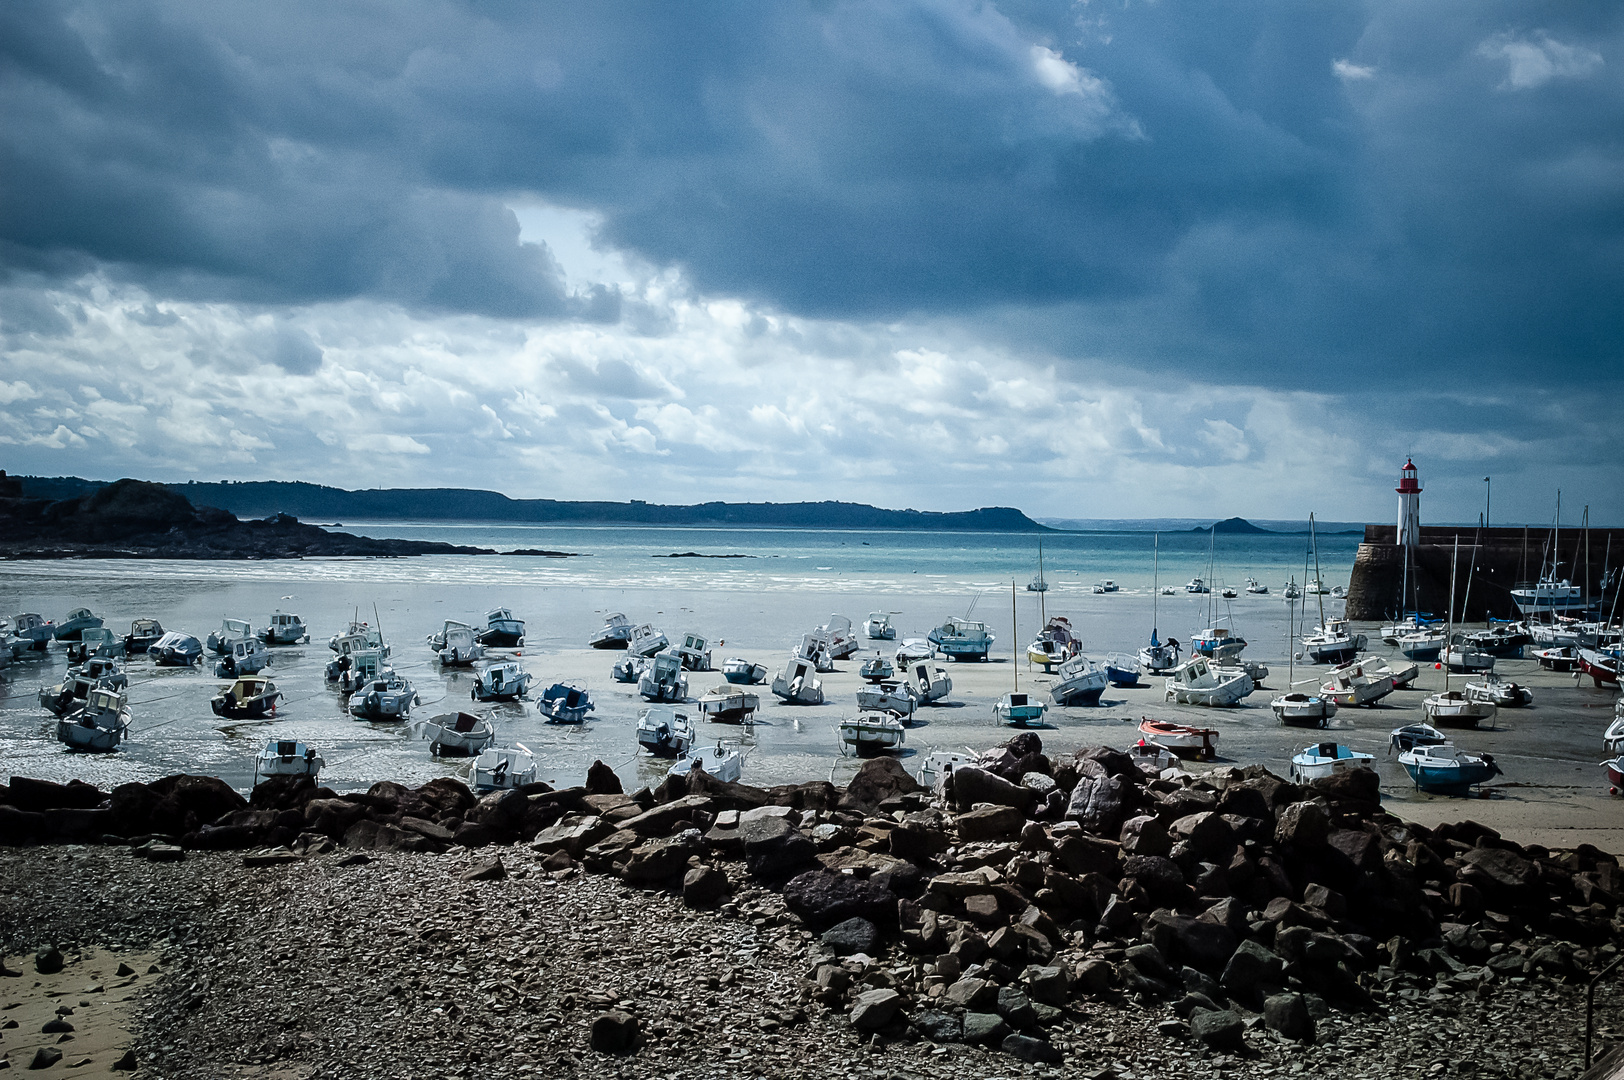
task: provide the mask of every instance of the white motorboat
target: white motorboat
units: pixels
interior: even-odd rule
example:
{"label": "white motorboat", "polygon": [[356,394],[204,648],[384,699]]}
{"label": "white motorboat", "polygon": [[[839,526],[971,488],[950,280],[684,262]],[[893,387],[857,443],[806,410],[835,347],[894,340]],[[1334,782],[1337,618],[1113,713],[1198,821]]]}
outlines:
{"label": "white motorboat", "polygon": [[734,657],[724,660],[722,667],[723,676],[730,683],[745,685],[756,685],[766,681],[769,672],[765,665],[751,662],[742,658]]}
{"label": "white motorboat", "polygon": [[363,639],[360,645],[350,645],[350,651],[361,648],[375,648],[383,652],[386,658],[390,655],[391,649],[383,640],[379,629],[361,621],[351,621],[345,630],[332,636],[329,640],[329,648],[336,653],[342,652],[341,642],[358,635]]}
{"label": "white motorboat", "polygon": [[920,704],[929,704],[945,699],[952,689],[952,681],[944,670],[938,667],[930,660],[920,660],[909,666],[907,679],[911,684],[911,688]]}
{"label": "white motorboat", "polygon": [[1370,655],[1361,658],[1359,662],[1363,664],[1367,674],[1376,677],[1384,676],[1391,679],[1395,689],[1405,689],[1410,687],[1419,676],[1419,665],[1410,661],[1402,661],[1396,664],[1380,656]]}
{"label": "white motorboat", "polygon": [[1099,588],[1101,592],[1108,594],[1120,591],[1120,587],[1113,579],[1106,579],[1099,583]]}
{"label": "white motorboat", "polygon": [[257,637],[234,639],[215,666],[215,677],[228,679],[258,673],[270,665],[272,659],[270,651],[264,642]]}
{"label": "white motorboat", "polygon": [[1305,652],[1312,662],[1339,665],[1353,659],[1366,645],[1368,640],[1365,634],[1353,634],[1346,619],[1331,618],[1315,628],[1313,632],[1302,639]]}
{"label": "white motorboat", "polygon": [[1047,704],[1025,692],[1014,691],[1001,696],[991,709],[1000,724],[1016,727],[1028,727],[1042,724]]}
{"label": "white motorboat", "polygon": [[1409,660],[1419,662],[1430,662],[1437,661],[1446,643],[1447,636],[1443,629],[1435,627],[1424,627],[1399,636],[1397,644],[1402,655]]}
{"label": "white motorboat", "polygon": [[1333,598],[1342,599],[1346,597],[1346,587],[1341,585],[1331,587],[1330,594]]}
{"label": "white motorboat", "polygon": [[735,783],[739,781],[742,771],[742,755],[737,749],[718,744],[713,747],[708,746],[692,749],[671,766],[666,775],[687,777],[696,769],[702,771],[714,779],[727,783]]}
{"label": "white motorboat", "polygon": [[1572,620],[1568,620],[1557,617],[1556,621],[1548,623],[1532,623],[1529,627],[1529,633],[1533,643],[1544,648],[1571,648],[1578,645],[1578,623]]}
{"label": "white motorboat", "polygon": [[639,682],[645,670],[651,662],[648,658],[641,657],[628,651],[626,655],[617,660],[611,667],[611,676],[616,682],[625,683],[635,683]]}
{"label": "white motorboat", "polygon": [[1552,672],[1569,673],[1576,670],[1579,662],[1576,647],[1571,646],[1556,646],[1536,651],[1534,655],[1541,668]]}
{"label": "white motorboat", "polygon": [[347,672],[351,671],[354,665],[353,657],[360,653],[375,653],[381,662],[388,654],[384,649],[371,644],[367,635],[359,633],[336,636],[330,644],[337,655],[325,665],[325,678],[331,682],[341,682]]}
{"label": "white motorboat", "polygon": [[800,656],[812,662],[813,668],[818,674],[835,672],[834,659],[829,653],[827,640],[820,632],[815,630],[802,636],[800,644],[794,651],[794,655]]}
{"label": "white motorboat", "polygon": [[1210,627],[1193,633],[1190,645],[1192,654],[1198,654],[1220,662],[1232,661],[1247,647],[1247,640],[1227,627]]}
{"label": "white motorboat", "polygon": [[712,670],[711,661],[711,652],[707,639],[700,635],[692,633],[685,633],[682,642],[673,650],[685,670],[696,672],[707,672]]}
{"label": "white motorboat", "polygon": [[584,724],[587,713],[595,711],[595,705],[587,688],[572,683],[558,682],[544,690],[539,703],[539,708],[551,724]]}
{"label": "white motorboat", "polygon": [[949,659],[960,661],[986,661],[991,646],[996,639],[984,623],[956,616],[951,616],[928,634],[926,639]]}
{"label": "white motorboat", "polygon": [[1228,587],[1222,588],[1221,595],[1223,599],[1234,599],[1238,598],[1238,594],[1235,589]]}
{"label": "white motorboat", "polygon": [[201,659],[203,648],[202,644],[195,636],[181,632],[169,631],[147,649],[147,654],[158,666],[182,666],[189,667]]}
{"label": "white motorboat", "polygon": [[102,618],[93,614],[88,608],[78,608],[69,612],[54,628],[54,638],[59,641],[77,641],[84,630],[103,627],[104,623]]}
{"label": "white motorboat", "polygon": [[597,631],[589,640],[589,646],[596,649],[613,650],[623,650],[627,648],[631,639],[633,627],[625,615],[618,612],[607,614],[604,626]]}
{"label": "white motorboat", "polygon": [[1172,670],[1180,664],[1180,644],[1173,638],[1164,643],[1159,640],[1154,630],[1150,642],[1138,651],[1138,658],[1141,665],[1146,671],[1153,674]]}
{"label": "white motorboat", "polygon": [[1379,632],[1383,643],[1396,647],[1403,636],[1436,627],[1437,623],[1418,612],[1410,612],[1394,622],[1383,625]]}
{"label": "white motorboat", "polygon": [[638,692],[644,699],[655,702],[684,702],[688,695],[688,679],[682,669],[679,657],[673,652],[663,652],[652,657],[643,669],[638,681]]}
{"label": "white motorboat", "polygon": [[51,642],[54,638],[55,626],[36,613],[19,613],[14,619],[10,638],[14,655],[32,652],[43,653],[48,651]]}
{"label": "white motorboat", "polygon": [[937,750],[931,752],[924,757],[916,774],[916,780],[922,787],[932,791],[939,791],[946,780],[957,769],[976,765],[978,760],[974,755],[954,752]]}
{"label": "white motorboat", "polygon": [[1200,728],[1142,717],[1138,730],[1143,738],[1166,748],[1178,756],[1209,760],[1216,755],[1216,747],[1221,735],[1216,729]]}
{"label": "white motorboat", "polygon": [[237,679],[211,700],[211,708],[215,715],[229,719],[254,719],[275,715],[276,704],[284,697],[274,682],[264,676],[246,676]]}
{"label": "white motorboat", "polygon": [[1269,587],[1253,578],[1247,576],[1246,581],[1246,593],[1254,595],[1267,595],[1269,592]]}
{"label": "white motorboat", "polygon": [[1121,653],[1112,653],[1107,655],[1104,664],[1110,685],[1119,688],[1132,688],[1140,686],[1141,667],[1136,657]]}
{"label": "white motorboat", "polygon": [[1615,707],[1615,718],[1604,733],[1604,746],[1608,753],[1616,755],[1624,754],[1624,699],[1621,699],[1619,705]]}
{"label": "white motorboat", "polygon": [[653,705],[640,711],[636,727],[636,737],[639,745],[657,757],[678,758],[688,753],[696,741],[695,730],[686,711],[677,709],[669,705]]}
{"label": "white motorboat", "polygon": [[1450,739],[1442,732],[1426,723],[1417,723],[1394,729],[1390,734],[1390,747],[1400,752],[1408,751],[1420,746],[1437,745],[1447,743]]}
{"label": "white motorboat", "polygon": [[1457,634],[1443,650],[1442,658],[1444,665],[1453,673],[1475,674],[1493,671],[1496,659],[1491,653],[1466,641],[1463,635]]}
{"label": "white motorboat", "polygon": [[126,654],[130,656],[144,655],[149,647],[163,637],[165,632],[158,619],[150,618],[139,618],[132,621],[131,630],[124,640]]}
{"label": "white motorboat", "polygon": [[1263,662],[1239,659],[1227,661],[1214,661],[1214,670],[1221,674],[1226,673],[1242,672],[1246,674],[1252,679],[1255,689],[1262,689],[1269,674],[1269,669]]}
{"label": "white motorboat", "polygon": [[77,710],[85,703],[93,690],[103,688],[118,691],[126,690],[128,683],[127,676],[114,661],[103,658],[94,658],[77,668],[70,669],[59,684],[43,687],[38,692],[38,703],[54,715],[61,716]]}
{"label": "white motorboat", "polygon": [[896,673],[894,663],[877,652],[874,657],[866,660],[860,665],[859,671],[860,677],[869,682],[880,682],[894,677]]}
{"label": "white motorboat", "polygon": [[857,651],[858,643],[849,618],[838,614],[831,614],[827,622],[815,631],[822,640],[829,656],[833,660],[845,659]]}
{"label": "white motorboat", "polygon": [[649,624],[641,624],[633,628],[627,648],[629,652],[642,657],[651,657],[668,648],[669,642],[665,633]]}
{"label": "white motorboat", "polygon": [[438,715],[415,725],[419,738],[429,741],[431,757],[463,757],[474,756],[494,744],[496,736],[494,726],[488,717],[460,711]]}
{"label": "white motorboat", "polygon": [[491,648],[518,649],[524,645],[526,626],[524,620],[514,617],[510,609],[502,607],[487,612],[487,626],[478,633],[478,640],[481,645]]}
{"label": "white motorboat", "polygon": [[856,703],[860,709],[867,711],[882,711],[891,713],[906,720],[913,716],[919,703],[911,683],[906,681],[886,680],[876,684],[858,688],[856,692]]}
{"label": "white motorboat", "polygon": [[1216,707],[1235,707],[1256,688],[1251,677],[1239,669],[1220,670],[1213,667],[1206,657],[1194,656],[1174,670],[1165,683],[1165,699],[1182,704]]}
{"label": "white motorboat", "polygon": [[896,628],[892,625],[888,612],[876,611],[870,613],[864,624],[864,635],[871,640],[894,640],[896,636]]}
{"label": "white motorboat", "polygon": [[383,677],[392,670],[385,664],[382,652],[374,649],[364,649],[341,657],[328,666],[330,677],[339,684],[340,691],[346,694],[352,694],[368,683]]}
{"label": "white motorboat", "polygon": [[83,706],[60,719],[57,726],[57,738],[72,750],[91,752],[112,752],[126,736],[132,713],[124,692],[99,687],[90,692]]}
{"label": "white motorboat", "polygon": [[204,644],[209,651],[222,655],[230,653],[233,643],[241,640],[257,638],[249,621],[225,618],[220,629],[210,632]]}
{"label": "white motorboat", "polygon": [[110,629],[104,626],[83,629],[77,641],[67,643],[66,654],[70,663],[79,663],[93,657],[116,658],[126,655],[126,650],[123,639],[119,637]]}
{"label": "white motorboat", "polygon": [[487,748],[476,755],[470,770],[471,786],[478,792],[516,789],[537,781],[538,769],[533,754],[521,744],[511,748]]}
{"label": "white motorboat", "polygon": [[1517,683],[1503,680],[1497,675],[1491,672],[1484,675],[1481,680],[1467,682],[1464,688],[1465,696],[1474,701],[1490,701],[1498,708],[1517,708],[1526,706],[1532,703],[1533,697],[1531,690]]}
{"label": "white motorboat", "polygon": [[1079,653],[1062,663],[1057,672],[1058,677],[1050,692],[1053,702],[1061,707],[1078,706],[1094,706],[1099,704],[1101,697],[1109,682],[1109,673],[1106,667]]}
{"label": "white motorboat", "polygon": [[1186,584],[1184,588],[1186,593],[1191,594],[1205,594],[1210,593],[1211,589],[1202,578],[1196,577]]}
{"label": "white motorboat", "polygon": [[1041,636],[1027,645],[1026,655],[1029,663],[1039,665],[1047,671],[1064,662],[1068,655],[1068,646],[1045,636]]}
{"label": "white motorboat", "polygon": [[441,631],[429,637],[429,644],[441,665],[467,667],[485,658],[485,648],[479,642],[477,633],[471,625],[454,620],[446,620]]}
{"label": "white motorboat", "polygon": [[1322,684],[1322,696],[1335,702],[1341,708],[1371,706],[1394,691],[1393,679],[1386,675],[1377,675],[1367,670],[1366,665],[1356,660],[1333,670]]}
{"label": "white motorboat", "polygon": [[486,702],[515,701],[526,697],[534,677],[524,670],[516,660],[500,660],[482,664],[476,669],[475,682],[470,691],[471,700]]}
{"label": "white motorboat", "polygon": [[1584,609],[1583,589],[1569,580],[1546,576],[1536,582],[1511,589],[1511,595],[1520,612],[1525,615],[1557,613]]}
{"label": "white motorboat", "polygon": [[784,669],[775,678],[771,686],[771,692],[787,704],[820,705],[824,700],[821,682],[816,678],[815,661],[803,656],[792,656]]}
{"label": "white motorboat", "polygon": [[325,763],[314,747],[300,741],[271,739],[261,751],[256,760],[255,784],[261,779],[276,776],[307,776],[315,780]]}
{"label": "white motorboat", "polygon": [[1336,743],[1319,743],[1306,748],[1291,758],[1290,778],[1293,782],[1302,784],[1363,768],[1371,770],[1374,766],[1374,755],[1356,751],[1344,745]]}
{"label": "white motorboat", "polygon": [[1302,595],[1302,591],[1293,578],[1283,587],[1282,594],[1283,598],[1289,602],[1295,600],[1300,599]]}
{"label": "white motorboat", "polygon": [[1441,726],[1459,726],[1474,727],[1486,720],[1493,720],[1497,713],[1497,705],[1492,701],[1481,701],[1473,700],[1460,690],[1448,690],[1427,696],[1422,706],[1428,723]]}
{"label": "white motorboat", "polygon": [[728,723],[747,723],[759,708],[761,698],[755,693],[738,689],[733,685],[725,683],[716,686],[698,699],[699,712],[709,721]]}
{"label": "white motorboat", "polygon": [[1325,697],[1294,692],[1280,695],[1272,700],[1271,707],[1281,724],[1300,727],[1325,727],[1336,714],[1338,707],[1335,701]]}
{"label": "white motorboat", "polygon": [[1306,592],[1310,595],[1327,595],[1331,592],[1330,588],[1326,586],[1318,576],[1310,580],[1306,588]]}
{"label": "white motorboat", "polygon": [[852,718],[843,719],[838,726],[839,742],[843,752],[868,757],[900,749],[905,740],[905,729],[901,720],[887,712],[867,712]]}
{"label": "white motorboat", "polygon": [[894,652],[894,660],[898,670],[906,669],[916,662],[922,660],[928,660],[934,658],[934,648],[928,640],[919,638],[911,638],[903,640]]}
{"label": "white motorboat", "polygon": [[265,644],[273,646],[298,644],[309,640],[308,629],[299,614],[285,613],[278,610],[272,616],[268,625],[260,631],[258,636]]}
{"label": "white motorboat", "polygon": [[408,720],[411,707],[416,703],[417,697],[410,683],[391,669],[384,668],[379,678],[365,684],[350,696],[349,711],[354,718],[374,722],[402,722]]}

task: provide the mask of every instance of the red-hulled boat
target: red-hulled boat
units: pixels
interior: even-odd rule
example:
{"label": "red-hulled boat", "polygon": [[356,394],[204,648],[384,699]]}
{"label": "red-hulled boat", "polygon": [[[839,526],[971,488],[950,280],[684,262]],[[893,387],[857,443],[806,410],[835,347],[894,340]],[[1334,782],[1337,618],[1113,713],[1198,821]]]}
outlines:
{"label": "red-hulled boat", "polygon": [[1578,668],[1581,674],[1590,676],[1597,688],[1605,685],[1619,686],[1619,672],[1620,662],[1618,658],[1609,654],[1582,648],[1578,651]]}
{"label": "red-hulled boat", "polygon": [[1161,745],[1181,757],[1193,757],[1199,760],[1208,760],[1214,757],[1220,733],[1213,729],[1199,728],[1143,717],[1138,729],[1145,738]]}

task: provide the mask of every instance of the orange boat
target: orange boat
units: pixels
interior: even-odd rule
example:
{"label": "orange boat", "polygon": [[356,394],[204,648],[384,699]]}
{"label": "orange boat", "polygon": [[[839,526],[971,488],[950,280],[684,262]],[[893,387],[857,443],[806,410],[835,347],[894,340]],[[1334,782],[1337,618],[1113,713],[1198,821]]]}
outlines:
{"label": "orange boat", "polygon": [[1216,756],[1216,747],[1220,734],[1217,730],[1194,727],[1143,717],[1137,730],[1148,740],[1158,743],[1181,757],[1192,757],[1198,760],[1209,760]]}

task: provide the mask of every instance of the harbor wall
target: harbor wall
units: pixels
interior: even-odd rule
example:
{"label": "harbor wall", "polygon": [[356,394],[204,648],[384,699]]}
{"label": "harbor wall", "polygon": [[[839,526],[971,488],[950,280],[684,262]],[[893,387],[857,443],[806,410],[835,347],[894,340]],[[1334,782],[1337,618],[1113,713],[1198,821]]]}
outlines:
{"label": "harbor wall", "polygon": [[[1418,609],[1443,618],[1450,609],[1449,587],[1458,539],[1459,555],[1453,607],[1457,617],[1469,621],[1518,617],[1510,590],[1538,579],[1551,560],[1551,530],[1519,527],[1479,528],[1424,525],[1416,551],[1411,589],[1419,591]],[[1351,619],[1372,621],[1388,619],[1399,612],[1404,579],[1404,552],[1396,543],[1396,525],[1367,525],[1365,537],[1356,554],[1347,596],[1347,614]],[[1561,532],[1556,576],[1588,588],[1592,601],[1600,600],[1605,571],[1624,562],[1624,529],[1574,529]],[[1608,587],[1603,614],[1611,614],[1617,583]]]}

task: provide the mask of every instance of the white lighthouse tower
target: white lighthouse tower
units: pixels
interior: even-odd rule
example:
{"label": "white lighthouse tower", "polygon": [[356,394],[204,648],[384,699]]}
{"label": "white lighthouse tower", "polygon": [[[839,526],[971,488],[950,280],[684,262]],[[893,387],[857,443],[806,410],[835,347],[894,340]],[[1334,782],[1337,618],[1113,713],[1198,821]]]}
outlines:
{"label": "white lighthouse tower", "polygon": [[1399,506],[1397,524],[1397,544],[1412,551],[1420,542],[1419,497],[1422,489],[1419,483],[1417,470],[1412,459],[1408,459],[1402,469],[1400,482],[1396,490],[1399,495]]}

